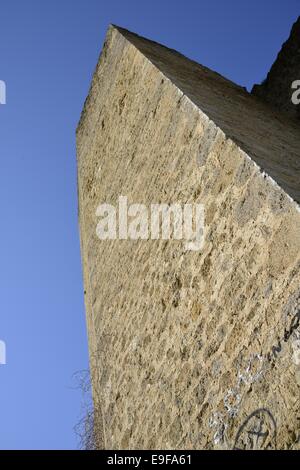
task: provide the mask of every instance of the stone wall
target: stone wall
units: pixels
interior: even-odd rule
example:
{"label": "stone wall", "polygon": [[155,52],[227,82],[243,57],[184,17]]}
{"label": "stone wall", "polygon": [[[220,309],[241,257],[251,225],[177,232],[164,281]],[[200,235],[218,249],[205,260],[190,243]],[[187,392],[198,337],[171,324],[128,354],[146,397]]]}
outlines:
{"label": "stone wall", "polygon": [[290,36],[283,46],[263,83],[259,85],[254,85],[252,92],[254,95],[265,101],[274,108],[283,112],[293,118],[300,119],[300,105],[293,104],[292,99],[292,95],[294,91],[291,86],[294,81],[300,81],[300,16],[293,26]]}
{"label": "stone wall", "polygon": [[[299,411],[300,361],[300,254],[299,165],[300,134],[297,127],[269,109],[239,87],[173,51],[114,27],[110,27],[77,132],[79,214],[86,306],[95,407],[100,410],[104,437],[103,447],[118,449],[158,448],[163,449],[297,448],[300,438]],[[127,196],[130,203],[203,203],[205,208],[205,241],[202,251],[187,251],[183,242],[178,240],[99,240],[96,235],[98,204],[105,202],[116,205],[120,195]]]}

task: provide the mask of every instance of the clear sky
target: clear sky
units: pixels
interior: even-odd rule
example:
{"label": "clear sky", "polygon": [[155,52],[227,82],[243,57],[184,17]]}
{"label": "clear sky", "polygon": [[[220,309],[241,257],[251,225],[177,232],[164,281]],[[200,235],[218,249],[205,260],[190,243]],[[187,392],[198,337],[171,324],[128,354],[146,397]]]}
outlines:
{"label": "clear sky", "polygon": [[109,23],[115,23],[173,48],[248,88],[264,78],[282,43],[288,36],[292,24],[300,13],[300,0],[150,0],[0,0],[0,78],[7,84],[7,104],[0,106],[0,153],[1,257],[0,284],[1,292],[0,339],[7,343],[7,365],[0,365],[0,449],[73,449],[77,444],[73,428],[81,414],[81,393],[73,389],[72,375],[76,370],[87,369],[88,359],[77,214],[75,131],[93,72]]}

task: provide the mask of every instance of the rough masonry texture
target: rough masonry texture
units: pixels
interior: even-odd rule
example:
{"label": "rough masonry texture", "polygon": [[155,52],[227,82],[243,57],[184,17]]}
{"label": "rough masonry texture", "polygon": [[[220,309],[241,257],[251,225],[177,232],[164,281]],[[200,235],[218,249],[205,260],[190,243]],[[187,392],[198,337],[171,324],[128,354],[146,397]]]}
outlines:
{"label": "rough masonry texture", "polygon": [[[299,388],[300,384],[300,187],[300,135],[298,122],[273,109],[228,80],[172,50],[111,25],[109,29],[77,132],[79,215],[91,367],[97,427],[101,427],[102,441],[99,446],[114,449],[204,449],[299,448],[300,434]],[[117,206],[119,195],[128,196],[128,203],[203,203],[205,208],[205,241],[202,251],[187,251],[182,240],[98,240],[96,233],[98,204],[106,202]]]}

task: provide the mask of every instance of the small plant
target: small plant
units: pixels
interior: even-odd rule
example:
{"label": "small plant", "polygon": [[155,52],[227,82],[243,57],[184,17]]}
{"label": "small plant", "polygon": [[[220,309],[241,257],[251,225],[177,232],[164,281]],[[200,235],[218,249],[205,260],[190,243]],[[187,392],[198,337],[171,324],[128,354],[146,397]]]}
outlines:
{"label": "small plant", "polygon": [[104,448],[103,421],[101,410],[98,406],[95,407],[93,402],[92,393],[91,377],[90,370],[81,370],[72,375],[75,382],[75,389],[81,390],[83,399],[82,404],[82,416],[77,424],[75,425],[74,430],[78,438],[78,447],[82,450],[99,450]]}

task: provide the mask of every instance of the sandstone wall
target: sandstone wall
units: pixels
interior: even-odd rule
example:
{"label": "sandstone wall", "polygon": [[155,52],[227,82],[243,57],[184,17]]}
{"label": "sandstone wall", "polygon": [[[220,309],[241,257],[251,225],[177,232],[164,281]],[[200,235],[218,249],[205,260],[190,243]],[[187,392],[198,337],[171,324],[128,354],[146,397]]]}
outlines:
{"label": "sandstone wall", "polygon": [[[95,405],[102,412],[104,447],[119,449],[160,448],[193,449],[226,448],[298,448],[300,436],[299,392],[300,380],[300,254],[300,212],[296,202],[299,192],[299,135],[295,127],[274,114],[236,86],[204,68],[195,89],[187,68],[181,68],[182,56],[149,42],[152,58],[135,41],[130,34],[112,26],[109,31],[77,132],[79,211],[86,305]],[[116,205],[119,195],[127,196],[130,203],[197,202],[205,205],[205,244],[200,252],[186,251],[183,241],[118,240],[100,241],[96,235],[96,208],[102,201]],[[175,68],[168,76],[165,53]],[[241,101],[249,120],[241,124]],[[270,169],[273,180],[263,170]],[[286,161],[293,162],[292,172]],[[177,67],[182,75],[175,77]]]}

